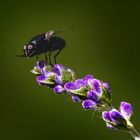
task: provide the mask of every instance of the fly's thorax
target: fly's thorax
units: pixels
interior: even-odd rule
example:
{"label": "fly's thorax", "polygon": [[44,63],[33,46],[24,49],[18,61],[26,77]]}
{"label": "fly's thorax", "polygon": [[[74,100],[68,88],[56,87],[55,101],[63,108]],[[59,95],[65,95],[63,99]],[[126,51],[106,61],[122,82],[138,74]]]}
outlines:
{"label": "fly's thorax", "polygon": [[45,33],[45,40],[47,40],[54,36],[55,35],[55,31],[51,30]]}

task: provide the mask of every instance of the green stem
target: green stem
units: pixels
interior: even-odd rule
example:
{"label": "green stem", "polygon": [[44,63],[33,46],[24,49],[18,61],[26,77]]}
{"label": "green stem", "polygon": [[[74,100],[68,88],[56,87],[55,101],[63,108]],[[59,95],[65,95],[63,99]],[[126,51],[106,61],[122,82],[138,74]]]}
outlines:
{"label": "green stem", "polygon": [[133,127],[131,128],[130,128],[128,132],[129,132],[134,139],[135,140],[140,140],[140,135],[134,127]]}

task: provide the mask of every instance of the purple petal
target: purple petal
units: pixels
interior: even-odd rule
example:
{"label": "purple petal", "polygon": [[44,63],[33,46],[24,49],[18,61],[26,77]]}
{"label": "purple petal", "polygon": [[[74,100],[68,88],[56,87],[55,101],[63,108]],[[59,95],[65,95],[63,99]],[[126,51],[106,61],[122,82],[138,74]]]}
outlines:
{"label": "purple petal", "polygon": [[103,120],[107,122],[111,122],[110,114],[109,111],[104,111],[103,113],[102,111],[102,116]]}
{"label": "purple petal", "polygon": [[112,124],[106,123],[106,124],[107,128],[112,129],[117,129],[115,128],[111,125]]}
{"label": "purple petal", "polygon": [[99,80],[94,79],[92,85],[93,83],[93,87],[94,89],[97,93],[101,93],[101,87],[99,81]]}
{"label": "purple petal", "polygon": [[36,80],[38,84],[42,84],[45,79],[45,76],[44,75],[40,75],[36,77]]}
{"label": "purple petal", "polygon": [[87,98],[91,99],[92,101],[97,102],[98,98],[98,97],[97,93],[93,90],[91,90],[87,92]]}
{"label": "purple petal", "polygon": [[64,93],[64,88],[60,85],[58,85],[54,87],[53,90],[55,93],[59,94]]}
{"label": "purple petal", "polygon": [[94,109],[94,106],[97,104],[91,100],[84,100],[82,103],[83,108],[86,109]]}
{"label": "purple petal", "polygon": [[92,75],[86,75],[84,78],[85,83],[88,84],[88,81],[94,78],[93,77]]}
{"label": "purple petal", "polygon": [[92,79],[88,81],[88,83],[91,89],[94,89],[96,93],[97,92],[99,94],[101,94],[102,89],[100,83],[100,81],[96,79]]}
{"label": "purple petal", "polygon": [[120,111],[124,118],[129,119],[130,119],[131,116],[133,111],[132,112],[132,107],[130,103],[125,102],[121,102],[120,107]]}
{"label": "purple petal", "polygon": [[59,85],[63,84],[62,79],[61,81],[61,76],[57,75],[55,77],[55,83],[57,84],[61,84]]}
{"label": "purple petal", "polygon": [[75,102],[80,102],[81,101],[78,96],[74,95],[72,95],[72,100]]}
{"label": "purple petal", "polygon": [[78,86],[73,82],[69,82],[64,85],[64,89],[67,91],[68,90],[75,90],[79,88],[80,87],[76,87]]}
{"label": "purple petal", "polygon": [[44,75],[46,79],[50,79],[50,81],[54,81],[56,76],[57,75],[53,72],[50,71],[46,71],[42,74]]}
{"label": "purple petal", "polygon": [[61,70],[64,69],[64,68],[65,67],[60,64],[55,64],[53,67],[53,71],[58,75],[60,76],[61,74]]}
{"label": "purple petal", "polygon": [[107,82],[106,84],[104,81],[103,85],[105,89],[106,89],[108,93],[111,93],[111,90]]}
{"label": "purple petal", "polygon": [[36,66],[40,71],[45,65],[45,61],[38,61],[36,65]]}
{"label": "purple petal", "polygon": [[85,85],[84,79],[77,79],[75,82],[76,85],[80,87]]}
{"label": "purple petal", "polygon": [[118,110],[114,109],[113,108],[110,112],[110,117],[113,122],[117,123],[121,123],[121,120],[124,120],[123,116],[121,114]]}

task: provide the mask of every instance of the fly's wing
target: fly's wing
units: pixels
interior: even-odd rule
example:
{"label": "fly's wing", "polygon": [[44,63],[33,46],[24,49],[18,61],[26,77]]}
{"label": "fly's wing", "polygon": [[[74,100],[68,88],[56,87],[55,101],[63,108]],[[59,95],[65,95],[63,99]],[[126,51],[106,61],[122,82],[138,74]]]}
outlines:
{"label": "fly's wing", "polygon": [[62,32],[64,32],[75,27],[76,26],[72,25],[70,26],[65,28],[57,31],[55,33],[56,35]]}
{"label": "fly's wing", "polygon": [[43,34],[40,34],[32,38],[28,43],[29,44],[35,44],[33,45],[39,44],[37,43],[45,39],[45,33],[41,33]]}
{"label": "fly's wing", "polygon": [[52,50],[63,49],[64,48],[66,44],[64,39],[60,37],[56,36],[52,37],[49,41],[51,51]]}

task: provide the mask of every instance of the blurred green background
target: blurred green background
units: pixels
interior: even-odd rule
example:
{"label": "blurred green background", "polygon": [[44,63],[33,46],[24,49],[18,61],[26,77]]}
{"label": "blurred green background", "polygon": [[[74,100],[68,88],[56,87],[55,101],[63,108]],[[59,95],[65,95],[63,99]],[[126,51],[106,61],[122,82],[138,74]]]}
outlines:
{"label": "blurred green background", "polygon": [[90,139],[98,140],[102,139],[107,140],[127,140],[132,139],[127,133],[107,129],[104,122],[98,117],[93,115],[92,111],[86,111],[82,109],[81,104],[77,104],[72,102],[69,96],[63,95],[56,95],[49,89],[37,85],[34,75],[30,71],[33,67],[36,61],[36,58],[30,59],[18,58],[14,55],[22,53],[22,47],[29,39],[38,34],[50,30],[55,30],[64,29],[72,25],[76,26],[60,34],[67,42],[67,46],[61,53],[57,59],[58,62],[73,69],[79,78],[84,76],[87,74],[91,74],[95,77],[107,82],[110,84],[113,94],[113,100],[114,106],[118,107],[120,101],[127,101],[133,104],[134,114],[133,121],[137,129],[140,129],[140,93],[139,89],[140,81],[140,41],[139,36],[140,3],[135,1],[88,1],[66,1],[62,0],[56,1],[51,1],[47,0],[45,1],[1,1],[0,6],[0,30],[1,38],[0,51],[1,72],[0,111],[0,140],[52,140],[59,139],[63,140]]}

